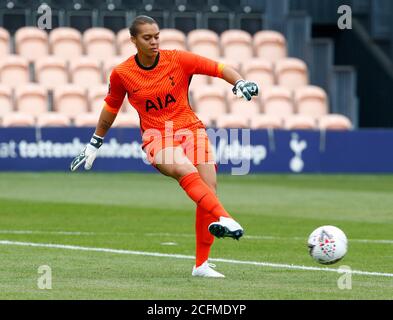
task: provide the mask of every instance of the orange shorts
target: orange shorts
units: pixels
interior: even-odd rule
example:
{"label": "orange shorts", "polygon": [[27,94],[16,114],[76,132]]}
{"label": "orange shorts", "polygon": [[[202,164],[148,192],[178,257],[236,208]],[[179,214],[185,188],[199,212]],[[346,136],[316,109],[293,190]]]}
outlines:
{"label": "orange shorts", "polygon": [[206,163],[215,164],[215,157],[207,134],[204,129],[193,130],[185,129],[183,130],[178,130],[175,135],[163,136],[158,132],[154,133],[149,133],[149,135],[142,135],[143,143],[142,147],[147,156],[148,161],[155,167],[157,164],[155,158],[158,152],[166,148],[175,147],[180,146],[188,159],[195,165]]}

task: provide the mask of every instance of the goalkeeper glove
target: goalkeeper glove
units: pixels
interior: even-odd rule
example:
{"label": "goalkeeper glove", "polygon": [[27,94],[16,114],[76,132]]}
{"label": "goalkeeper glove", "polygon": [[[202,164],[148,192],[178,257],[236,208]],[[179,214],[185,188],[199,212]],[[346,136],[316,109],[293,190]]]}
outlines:
{"label": "goalkeeper glove", "polygon": [[232,90],[235,95],[240,98],[243,97],[247,99],[249,101],[251,100],[252,96],[257,96],[258,94],[259,89],[257,84],[253,82],[249,82],[242,79],[241,79],[237,81],[236,82]]}
{"label": "goalkeeper glove", "polygon": [[85,163],[85,167],[84,165],[85,170],[90,170],[97,155],[97,152],[103,143],[103,138],[98,136],[94,134],[90,141],[90,143],[86,145],[85,149],[76,157],[75,157],[70,166],[70,170],[73,171],[77,170],[83,163]]}

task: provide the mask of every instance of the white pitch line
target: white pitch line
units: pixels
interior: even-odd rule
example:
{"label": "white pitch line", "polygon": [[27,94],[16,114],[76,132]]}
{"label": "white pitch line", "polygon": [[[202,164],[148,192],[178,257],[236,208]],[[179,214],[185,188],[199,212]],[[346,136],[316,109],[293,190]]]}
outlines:
{"label": "white pitch line", "polygon": [[[56,244],[35,243],[27,242],[21,242],[4,240],[0,240],[0,245],[28,246],[32,247],[53,248],[82,251],[100,252],[144,256],[165,257],[181,259],[195,259],[195,257],[193,256],[177,254],[170,254],[151,252],[138,251],[103,248],[86,247],[80,246]],[[208,261],[236,264],[251,265],[267,267],[289,269],[296,270],[319,271],[342,273],[347,273],[370,276],[389,277],[393,277],[393,273],[384,273],[355,270],[345,271],[339,269],[329,268],[311,267],[307,266],[284,264],[266,262],[248,261],[236,260],[217,258],[213,258]]]}
{"label": "white pitch line", "polygon": [[[81,236],[97,236],[102,235],[119,236],[123,236],[140,235],[135,233],[119,232],[90,232],[68,231],[55,231],[23,230],[0,230],[0,234],[33,234],[58,235]],[[244,238],[254,240],[294,240],[305,241],[308,239],[301,237],[285,237],[273,236],[245,235]],[[349,242],[367,243],[376,244],[393,244],[393,240],[387,239],[349,239]],[[160,236],[171,237],[195,237],[195,234],[165,233],[144,233],[143,236],[154,237]]]}

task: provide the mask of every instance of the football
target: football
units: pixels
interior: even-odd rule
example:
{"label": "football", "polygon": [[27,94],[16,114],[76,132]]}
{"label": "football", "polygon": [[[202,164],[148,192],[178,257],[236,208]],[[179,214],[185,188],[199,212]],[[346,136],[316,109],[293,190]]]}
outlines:
{"label": "football", "polygon": [[332,264],[337,262],[343,258],[346,255],[348,246],[348,241],[346,236],[344,232],[338,228],[334,226],[321,226],[314,230],[310,235],[308,239],[308,247],[311,257],[319,263],[324,264]]}

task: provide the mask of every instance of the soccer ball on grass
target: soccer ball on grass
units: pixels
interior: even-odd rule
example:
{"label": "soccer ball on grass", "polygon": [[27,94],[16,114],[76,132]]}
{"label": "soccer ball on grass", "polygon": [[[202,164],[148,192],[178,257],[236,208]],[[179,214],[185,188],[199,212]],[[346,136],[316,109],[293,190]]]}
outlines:
{"label": "soccer ball on grass", "polygon": [[337,262],[343,258],[346,255],[348,246],[348,241],[346,236],[343,231],[338,228],[334,226],[321,226],[313,231],[310,235],[308,239],[308,246],[311,257],[319,263],[324,264],[332,264]]}

